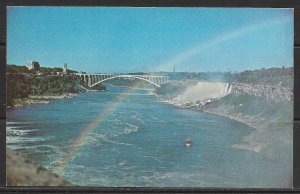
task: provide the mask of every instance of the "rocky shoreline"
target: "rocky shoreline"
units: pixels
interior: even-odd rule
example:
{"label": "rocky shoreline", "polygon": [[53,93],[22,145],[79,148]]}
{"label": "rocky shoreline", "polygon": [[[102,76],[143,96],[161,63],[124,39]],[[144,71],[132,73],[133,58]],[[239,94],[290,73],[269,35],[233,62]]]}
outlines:
{"label": "rocky shoreline", "polygon": [[[14,106],[12,107],[18,107],[27,106],[35,104],[47,104],[51,102],[51,100],[59,99],[70,98],[71,98],[77,95],[76,93],[65,93],[67,94],[57,95],[51,95],[33,96],[29,96],[28,98],[22,99],[15,99],[14,102]],[[8,106],[7,108],[12,108]]]}
{"label": "rocky shoreline", "polygon": [[[14,99],[13,101],[13,105],[11,106],[6,106],[8,107],[6,108],[27,106],[35,104],[47,104],[51,102],[52,100],[68,98],[73,98],[73,97],[78,95],[78,93],[70,93],[71,92],[67,93],[54,95],[29,95],[28,98],[18,99]],[[77,85],[80,89],[79,93],[90,92],[100,91],[104,91],[107,89],[101,89],[103,88],[97,89],[93,89],[87,88],[81,85]]]}
{"label": "rocky shoreline", "polygon": [[76,186],[64,180],[54,173],[45,168],[38,165],[25,156],[8,148],[6,150],[6,178],[7,186]]}
{"label": "rocky shoreline", "polygon": [[279,86],[281,85],[273,86],[265,84],[257,85],[242,83],[234,82],[230,85],[232,86],[232,90],[231,92],[236,95],[247,94],[255,96],[263,96],[272,101],[277,102],[287,101],[292,102],[293,100],[293,89],[285,87]]}

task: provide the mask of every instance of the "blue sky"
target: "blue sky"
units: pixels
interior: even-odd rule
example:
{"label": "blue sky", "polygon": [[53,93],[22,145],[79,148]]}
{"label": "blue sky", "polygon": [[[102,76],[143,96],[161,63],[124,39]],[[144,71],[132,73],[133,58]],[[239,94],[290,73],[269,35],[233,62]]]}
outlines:
{"label": "blue sky", "polygon": [[70,68],[78,71],[95,72],[131,72],[172,71],[174,63],[177,71],[205,72],[210,71],[242,71],[248,69],[255,69],[286,66],[293,66],[293,9],[282,9],[200,8],[136,8],[90,7],[8,7],[7,42],[7,64],[25,65],[28,60],[38,60],[42,66],[55,67],[62,67],[65,62]]}

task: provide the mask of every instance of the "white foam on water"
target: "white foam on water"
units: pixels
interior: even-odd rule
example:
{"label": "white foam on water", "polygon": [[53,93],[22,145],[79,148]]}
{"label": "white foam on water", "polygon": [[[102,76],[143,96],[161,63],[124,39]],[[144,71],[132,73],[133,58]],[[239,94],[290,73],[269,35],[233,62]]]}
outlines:
{"label": "white foam on water", "polygon": [[156,100],[156,102],[167,103],[169,103],[169,100]]}
{"label": "white foam on water", "polygon": [[6,125],[17,125],[28,124],[32,124],[37,122],[33,122],[27,121],[25,122],[6,122]]}
{"label": "white foam on water", "polygon": [[164,121],[154,116],[150,115],[147,116],[150,117],[150,118],[155,120],[158,121]]}
{"label": "white foam on water", "polygon": [[27,146],[28,148],[37,149],[43,148],[56,150],[58,147],[55,145],[43,144],[39,144],[41,145],[35,145]]}
{"label": "white foam on water", "polygon": [[125,127],[124,133],[127,134],[129,134],[133,132],[137,132],[139,128],[138,126],[132,124],[126,123],[127,127]]}
{"label": "white foam on water", "polygon": [[31,129],[23,128],[23,126],[6,126],[6,136],[8,140],[12,140],[14,138],[23,137],[33,132],[38,131],[40,130],[38,129]]}
{"label": "white foam on water", "polygon": [[10,133],[17,133],[21,135],[25,135],[30,133],[32,132],[39,131],[39,129],[28,129],[24,128],[26,129],[19,127],[7,127],[6,129],[7,135]]}
{"label": "white foam on water", "polygon": [[[98,133],[90,133],[89,137],[88,138],[88,144],[91,145],[96,146],[96,147],[100,146],[104,143],[106,142],[107,143],[117,144],[121,145],[125,145],[132,146],[133,144],[126,143],[122,142],[115,141],[108,138],[107,135],[102,134]],[[117,136],[116,134],[115,136]]]}
{"label": "white foam on water", "polygon": [[45,138],[29,137],[11,137],[7,136],[6,139],[7,144],[18,143],[22,143],[37,142],[43,142],[47,140],[49,138]]}
{"label": "white foam on water", "polygon": [[88,144],[93,144],[97,146],[101,145],[102,142],[106,139],[106,135],[98,133],[90,133],[88,137],[87,143],[88,142],[90,143]]}
{"label": "white foam on water", "polygon": [[[6,126],[6,143],[9,144],[25,143],[39,141],[44,141],[48,139],[46,138],[30,137],[26,137],[31,133],[37,131],[39,131],[39,129],[28,129],[23,127],[25,126]],[[17,147],[16,145],[13,147]],[[18,121],[17,123],[19,123]]]}
{"label": "white foam on water", "polygon": [[30,149],[30,151],[34,150],[35,153],[49,154],[54,151],[56,152],[57,148],[57,146],[51,145],[42,144],[40,145],[30,145],[14,144],[9,144],[8,146],[12,149]]}
{"label": "white foam on water", "polygon": [[127,143],[115,141],[107,139],[103,141],[114,144],[122,145],[133,146],[134,144]]}
{"label": "white foam on water", "polygon": [[152,94],[145,94],[131,93],[111,93],[113,94],[120,95],[124,95],[137,96],[149,96]]}
{"label": "white foam on water", "polygon": [[142,123],[144,123],[144,120],[141,118],[143,118],[143,114],[141,113],[135,112],[137,113],[132,114],[131,118],[132,118]]}

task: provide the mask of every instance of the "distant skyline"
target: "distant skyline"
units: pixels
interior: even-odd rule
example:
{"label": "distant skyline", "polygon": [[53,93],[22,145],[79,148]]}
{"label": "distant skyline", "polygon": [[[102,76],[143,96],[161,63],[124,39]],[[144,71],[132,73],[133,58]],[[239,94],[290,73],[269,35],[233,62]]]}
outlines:
{"label": "distant skyline", "polygon": [[125,72],[143,72],[166,71],[172,72],[175,63],[177,72],[199,72],[242,71],[248,69],[257,69],[283,66],[288,67],[293,66],[294,15],[292,9],[256,8],[142,8],[98,7],[8,7],[7,30],[7,64],[25,65],[27,61],[36,60],[43,66],[52,67],[62,67],[66,62],[69,68],[77,71],[114,73]]}

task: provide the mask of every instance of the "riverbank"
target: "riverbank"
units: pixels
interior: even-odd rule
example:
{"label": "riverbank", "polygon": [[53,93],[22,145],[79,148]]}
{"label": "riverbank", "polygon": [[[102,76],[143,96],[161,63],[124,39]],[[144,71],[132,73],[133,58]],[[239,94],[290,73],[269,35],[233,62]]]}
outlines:
{"label": "riverbank", "polygon": [[38,165],[25,156],[8,148],[6,150],[6,176],[7,186],[74,186],[74,185],[60,178],[59,176],[45,168]]}
{"label": "riverbank", "polygon": [[[273,145],[277,142],[282,145],[292,144],[293,135],[292,130],[293,129],[292,120],[290,122],[286,121],[279,121],[276,113],[274,118],[266,118],[261,114],[255,115],[257,116],[244,114],[241,112],[235,112],[235,107],[228,105],[223,105],[216,100],[208,100],[205,102],[199,103],[187,102],[179,102],[175,100],[166,100],[165,102],[171,104],[180,108],[187,108],[205,112],[212,114],[217,115],[240,122],[256,130],[243,138],[241,144],[233,144],[231,147],[235,149],[241,149],[254,152],[259,153],[268,146]],[[239,106],[243,106],[241,103]],[[276,136],[276,138],[273,137]]]}
{"label": "riverbank", "polygon": [[[16,151],[9,149],[11,148],[6,148],[6,174],[7,186],[75,186],[70,183],[62,179],[57,175],[45,168],[36,164],[25,156]],[[18,107],[29,106],[35,104],[47,104],[54,100],[68,98],[72,98],[78,94],[72,93],[67,93],[60,95],[52,95],[34,96],[30,96],[24,99],[18,99],[14,100],[14,107]]]}
{"label": "riverbank", "polygon": [[[235,98],[235,102],[239,98],[238,96],[230,95],[222,99],[213,99],[200,102],[182,102],[175,100],[166,100],[165,102],[171,104],[180,108],[186,108],[193,109],[220,116],[237,121],[255,129],[252,133],[242,139],[240,144],[233,144],[231,147],[234,149],[239,149],[259,153],[265,148],[273,146],[277,144],[283,146],[292,147],[293,131],[293,124],[292,119],[282,119],[283,112],[281,116],[278,112],[269,112],[274,116],[269,116],[263,113],[258,111],[257,114],[247,114],[244,112],[237,110],[243,108],[246,106],[255,106],[255,104],[252,105],[250,101],[246,101],[242,104],[235,105],[228,103],[228,98]],[[289,103],[282,106],[289,106],[292,111],[292,105],[293,104]],[[262,108],[267,102],[265,101],[260,104]],[[284,109],[278,106],[277,105],[279,111]],[[268,102],[274,105],[276,109],[276,104],[272,102]]]}
{"label": "riverbank", "polygon": [[78,91],[80,92],[74,93],[68,92],[68,93],[53,95],[30,95],[26,98],[18,99],[13,99],[13,101],[12,106],[6,106],[8,107],[6,108],[27,106],[35,104],[47,104],[51,102],[52,100],[68,98],[73,98],[73,97],[78,95],[78,93],[91,92],[102,91],[106,91],[106,87],[103,87],[101,84],[101,87],[95,89],[91,89],[83,86],[82,85],[78,85],[79,90]]}
{"label": "riverbank", "polygon": [[[67,94],[57,95],[48,95],[34,96],[30,96],[27,98],[21,99],[17,99],[13,100],[13,107],[19,107],[31,105],[36,104],[47,104],[51,102],[51,100],[59,99],[70,98],[71,98],[77,95],[76,93],[65,93]],[[9,106],[6,108],[10,108]]]}
{"label": "riverbank", "polygon": [[[45,168],[36,164],[29,159],[18,152],[14,151],[7,147],[6,156],[6,178],[8,186],[75,186],[70,183],[60,178],[59,176]],[[27,98],[21,99],[17,99],[13,101],[14,107],[18,107],[29,106],[35,104],[47,104],[54,100],[56,100],[68,98],[72,98],[78,95],[77,93],[66,93],[61,95],[47,95],[33,96],[31,95]],[[84,92],[99,91],[97,90],[93,90],[87,89],[80,92]],[[7,108],[11,108],[8,105]]]}
{"label": "riverbank", "polygon": [[257,142],[253,140],[258,138],[257,137],[251,140],[251,138],[250,137],[254,135],[254,134],[258,134],[264,130],[266,130],[260,125],[255,125],[253,119],[252,121],[248,119],[246,118],[248,117],[242,117],[241,114],[233,114],[229,113],[229,111],[223,109],[222,111],[219,109],[211,109],[207,108],[209,109],[200,109],[204,112],[220,116],[233,120],[237,121],[246,125],[254,129],[256,129],[255,130],[251,136],[246,136],[243,138],[243,142],[239,144],[235,144],[231,145],[232,148],[237,149],[242,149],[258,153],[260,153],[262,149],[266,147],[266,144],[261,142]]}

